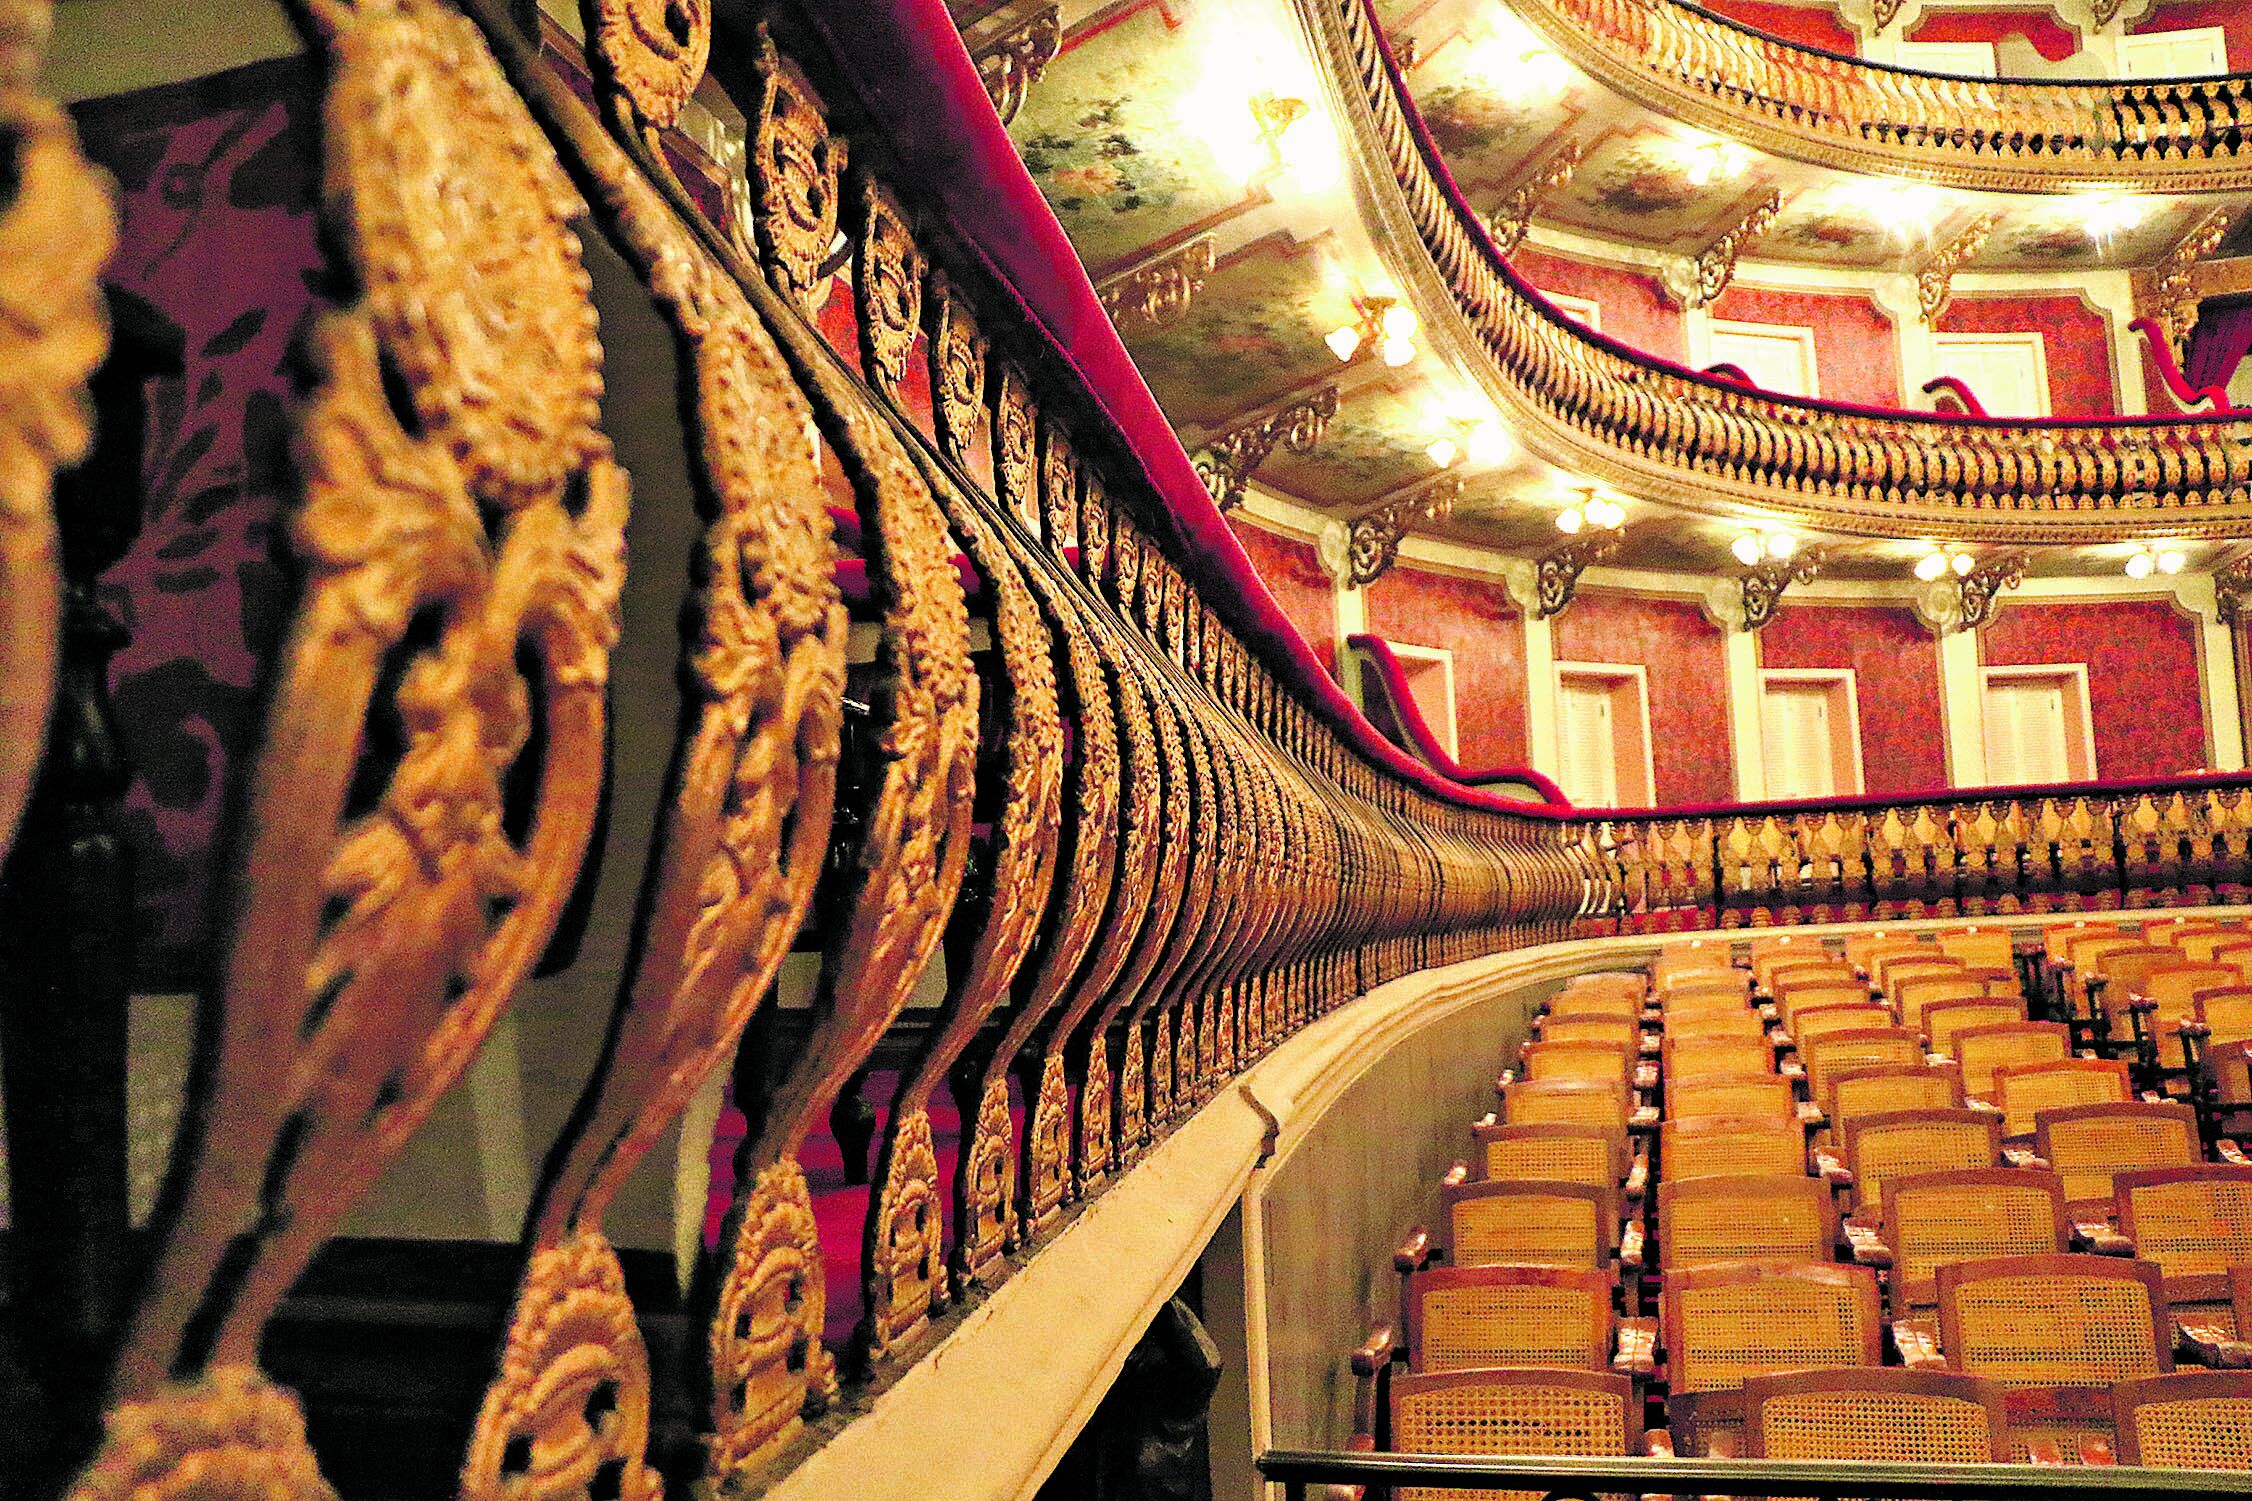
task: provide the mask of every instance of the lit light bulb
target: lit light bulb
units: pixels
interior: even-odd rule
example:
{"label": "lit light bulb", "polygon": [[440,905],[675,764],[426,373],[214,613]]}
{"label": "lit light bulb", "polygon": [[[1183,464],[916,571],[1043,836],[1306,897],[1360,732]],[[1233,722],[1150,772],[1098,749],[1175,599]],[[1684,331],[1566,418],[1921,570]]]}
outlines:
{"label": "lit light bulb", "polygon": [[2138,224],[2145,216],[2146,206],[2142,199],[2124,195],[2096,194],[2084,199],[2082,209],[2082,222],[2085,232],[2093,239],[2102,239]]}
{"label": "lit light bulb", "polygon": [[1325,336],[1324,342],[1340,362],[1350,362],[1362,343],[1362,334],[1358,327],[1350,324],[1340,326]]}
{"label": "lit light bulb", "polygon": [[1461,453],[1457,443],[1451,438],[1443,435],[1430,442],[1425,451],[1435,465],[1442,469],[1452,466]]}
{"label": "lit light bulb", "polygon": [[1922,581],[1929,582],[1937,579],[1946,572],[1949,565],[1947,556],[1943,552],[1934,551],[1926,555],[1917,562],[1914,569],[1915,577]]}
{"label": "lit light bulb", "polygon": [[1495,421],[1485,420],[1475,424],[1468,433],[1467,450],[1473,461],[1481,465],[1490,466],[1506,462],[1513,453],[1513,442]]}
{"label": "lit light bulb", "polygon": [[1966,576],[1972,572],[1975,566],[1975,559],[1968,553],[1959,551],[1953,554],[1950,565],[1957,576]]}
{"label": "lit light bulb", "polygon": [[1769,556],[1778,561],[1784,561],[1790,559],[1797,552],[1798,542],[1794,534],[1784,531],[1769,534],[1766,540],[1766,549]]}
{"label": "lit light bulb", "polygon": [[1709,185],[1714,175],[1716,164],[1715,154],[1707,150],[1699,150],[1690,157],[1687,168],[1686,176],[1690,186],[1701,187]]}
{"label": "lit light bulb", "polygon": [[1738,536],[1732,543],[1731,550],[1736,559],[1746,567],[1754,566],[1760,562],[1763,555],[1763,541],[1756,533],[1746,533]]}
{"label": "lit light bulb", "polygon": [[2147,552],[2139,550],[2128,558],[2125,565],[2125,571],[2128,577],[2140,580],[2151,576],[2155,566],[2152,556]]}
{"label": "lit light bulb", "polygon": [[2159,571],[2169,575],[2179,573],[2186,563],[2186,555],[2178,548],[2165,548],[2157,554],[2156,560]]}
{"label": "lit light bulb", "polygon": [[1597,525],[1606,529],[1616,529],[1624,524],[1625,514],[1623,504],[1609,497],[1598,497],[1588,505],[1587,510],[1590,518]]}
{"label": "lit light bulb", "polygon": [[1583,516],[1580,508],[1574,506],[1558,514],[1555,524],[1558,530],[1569,536],[1580,531],[1583,524]]}
{"label": "lit light bulb", "polygon": [[1415,357],[1415,347],[1407,337],[1387,336],[1380,341],[1380,355],[1385,365],[1396,368],[1406,365]]}
{"label": "lit light bulb", "polygon": [[1384,308],[1380,315],[1379,322],[1380,331],[1388,339],[1406,340],[1412,338],[1419,328],[1419,321],[1415,312],[1403,304],[1395,302]]}

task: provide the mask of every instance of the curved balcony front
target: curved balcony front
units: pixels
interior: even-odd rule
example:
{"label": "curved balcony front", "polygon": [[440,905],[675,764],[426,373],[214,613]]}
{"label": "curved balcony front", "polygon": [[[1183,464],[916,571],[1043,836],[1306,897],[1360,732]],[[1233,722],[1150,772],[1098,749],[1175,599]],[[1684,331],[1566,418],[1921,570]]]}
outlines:
{"label": "curved balcony front", "polygon": [[2032,192],[2098,188],[2159,192],[2215,192],[2252,187],[2252,77],[2240,75],[2161,80],[2061,80],[1944,76],[1841,55],[1775,37],[1679,0],[1521,0],[1517,11],[1545,40],[1583,69],[1647,106],[1772,152],[1835,168],[1905,177],[1967,189]]}
{"label": "curved balcony front", "polygon": [[1528,446],[1550,461],[1634,493],[1708,515],[1739,516],[1748,508],[1815,528],[1894,538],[1950,537],[2057,544],[2109,541],[2158,534],[2203,538],[2242,533],[2252,521],[2252,420],[2234,416],[2036,420],[1949,416],[1778,396],[1695,372],[1598,334],[1563,313],[1514,271],[1451,177],[1364,0],[1298,0],[1300,12],[1325,57],[1368,173],[1362,189],[1387,243],[1409,247],[1397,270],[1428,322],[1470,362]]}

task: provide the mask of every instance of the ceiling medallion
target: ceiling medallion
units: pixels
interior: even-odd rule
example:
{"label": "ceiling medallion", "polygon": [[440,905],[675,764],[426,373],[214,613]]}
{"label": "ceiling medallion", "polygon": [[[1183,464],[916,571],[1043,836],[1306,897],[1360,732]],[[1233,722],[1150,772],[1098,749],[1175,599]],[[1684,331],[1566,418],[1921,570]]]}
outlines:
{"label": "ceiling medallion", "polygon": [[1242,504],[1250,476],[1279,445],[1301,454],[1309,452],[1320,440],[1340,406],[1337,386],[1328,384],[1316,392],[1207,441],[1197,453],[1194,466],[1209,495],[1224,514]]}

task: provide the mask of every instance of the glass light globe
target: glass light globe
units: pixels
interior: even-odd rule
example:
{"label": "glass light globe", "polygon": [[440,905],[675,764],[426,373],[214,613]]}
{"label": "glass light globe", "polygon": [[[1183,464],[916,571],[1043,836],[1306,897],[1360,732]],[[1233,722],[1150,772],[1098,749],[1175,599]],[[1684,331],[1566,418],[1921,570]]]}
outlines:
{"label": "glass light globe", "polygon": [[2186,563],[2186,555],[2178,549],[2169,548],[2158,552],[2156,560],[2159,571],[2169,575],[2179,573]]}
{"label": "glass light globe", "polygon": [[1944,553],[1933,552],[1926,555],[1915,564],[1914,573],[1917,579],[1928,582],[1935,580],[1947,571],[1949,561]]}
{"label": "glass light globe", "polygon": [[1584,524],[1581,510],[1577,507],[1572,507],[1558,514],[1555,523],[1559,531],[1569,535],[1576,534]]}
{"label": "glass light globe", "polygon": [[1766,538],[1767,554],[1778,561],[1787,560],[1795,555],[1799,544],[1794,534],[1787,532],[1774,532]]}
{"label": "glass light globe", "polygon": [[2130,578],[2139,579],[2147,578],[2154,570],[2154,559],[2146,552],[2136,552],[2125,561],[2125,572]]}
{"label": "glass light globe", "polygon": [[1762,539],[1755,534],[1747,533],[1738,536],[1732,544],[1731,551],[1738,561],[1748,567],[1756,565],[1761,559],[1763,552]]}
{"label": "glass light globe", "polygon": [[1417,332],[1419,325],[1417,316],[1413,310],[1403,304],[1395,303],[1384,309],[1380,319],[1380,330],[1387,338],[1404,340],[1410,338]]}
{"label": "glass light globe", "polygon": [[1340,362],[1349,362],[1358,350],[1362,340],[1362,334],[1355,325],[1342,325],[1325,336],[1324,342]]}
{"label": "glass light globe", "polygon": [[1381,358],[1387,366],[1397,368],[1405,365],[1415,357],[1415,347],[1407,337],[1387,336],[1381,340],[1380,350]]}
{"label": "glass light globe", "polygon": [[1975,559],[1969,553],[1957,551],[1952,557],[1950,565],[1955,573],[1959,576],[1967,576],[1975,568]]}
{"label": "glass light globe", "polygon": [[1442,436],[1433,440],[1425,450],[1428,456],[1437,467],[1443,468],[1450,467],[1459,456],[1458,446],[1451,437]]}

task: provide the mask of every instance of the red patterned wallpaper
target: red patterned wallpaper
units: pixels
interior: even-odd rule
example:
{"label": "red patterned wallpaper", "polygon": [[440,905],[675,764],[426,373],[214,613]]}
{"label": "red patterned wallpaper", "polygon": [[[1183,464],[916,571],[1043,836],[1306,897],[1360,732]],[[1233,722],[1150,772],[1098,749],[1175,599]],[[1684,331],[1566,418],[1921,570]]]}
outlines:
{"label": "red patterned wallpaper", "polygon": [[[2013,36],[2025,39],[2041,57],[2055,63],[2073,55],[2081,49],[2077,32],[2057,22],[2048,10],[1999,10],[1927,11],[1906,38],[1918,42],[1972,41],[1994,43]],[[2010,71],[2005,60],[2002,71]]]}
{"label": "red patterned wallpaper", "polygon": [[2066,417],[2113,415],[2117,409],[2108,320],[2072,294],[2024,297],[1953,297],[1933,327],[1936,333],[2006,333],[2031,331],[2042,333],[2053,416]]}
{"label": "red patterned wallpaper", "polygon": [[1918,792],[1948,784],[1937,642],[1905,608],[1786,604],[1758,635],[1758,648],[1763,669],[1851,669],[1854,674],[1866,792],[1872,795]]}
{"label": "red patterned wallpaper", "polygon": [[1368,589],[1366,605],[1370,632],[1391,642],[1446,649],[1452,653],[1459,763],[1473,771],[1529,764],[1525,703],[1527,682],[1522,623],[1499,580],[1466,579],[1397,565]]}
{"label": "red patterned wallpaper", "polygon": [[1723,633],[1705,621],[1697,603],[1584,590],[1554,623],[1554,649],[1557,660],[1635,665],[1647,670],[1656,801],[1661,804],[1729,801],[1734,795]]}
{"label": "red patterned wallpaper", "polygon": [[1332,584],[1320,567],[1313,546],[1266,530],[1243,519],[1239,513],[1230,517],[1231,526],[1253,565],[1287,617],[1305,639],[1325,668],[1335,674],[1336,623]]}
{"label": "red patterned wallpaper", "polygon": [[1615,266],[1584,261],[1522,244],[1510,254],[1510,263],[1539,289],[1591,300],[1598,304],[1600,331],[1640,351],[1679,362],[1688,358],[1683,314],[1665,301],[1655,279]]}
{"label": "red patterned wallpaper", "polygon": [[2252,71],[2252,9],[2241,0],[2180,0],[2154,5],[2141,21],[2129,25],[2127,29],[2132,35],[2216,26],[2224,29],[2227,60],[2232,71]]}
{"label": "red patterned wallpaper", "polygon": [[1865,296],[1810,293],[1751,287],[1733,284],[1710,307],[1716,319],[1810,328],[1814,337],[1819,394],[1825,399],[1896,407],[1900,400],[1897,342],[1893,325]]}
{"label": "red patterned wallpaper", "polygon": [[1832,10],[1825,6],[1812,8],[1763,0],[1711,0],[1704,8],[1767,34],[1847,56],[1859,56],[1857,33],[1840,23]]}
{"label": "red patterned wallpaper", "polygon": [[2166,775],[2204,765],[2207,755],[2196,626],[2167,600],[2057,603],[2008,600],[1994,620],[1978,634],[1981,660],[1985,665],[2087,664],[2097,775],[2103,779]]}

